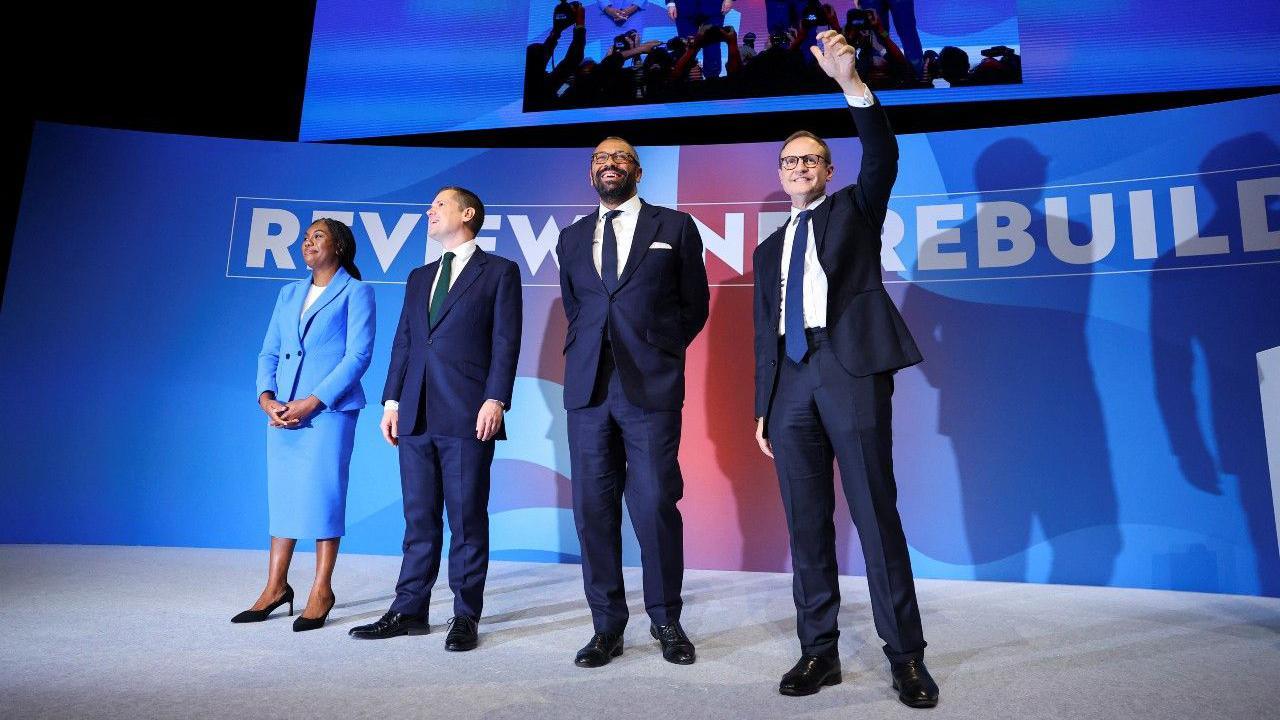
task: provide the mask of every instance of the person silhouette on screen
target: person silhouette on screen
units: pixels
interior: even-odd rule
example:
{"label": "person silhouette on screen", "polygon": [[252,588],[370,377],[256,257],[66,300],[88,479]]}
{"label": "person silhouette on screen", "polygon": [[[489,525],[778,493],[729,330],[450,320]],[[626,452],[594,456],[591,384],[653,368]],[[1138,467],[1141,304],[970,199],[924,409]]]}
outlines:
{"label": "person silhouette on screen", "polygon": [[[1280,595],[1280,563],[1258,393],[1256,353],[1280,344],[1280,297],[1274,281],[1274,265],[1224,270],[1205,269],[1182,272],[1165,271],[1204,263],[1196,257],[1179,258],[1172,247],[1156,261],[1151,280],[1151,327],[1155,378],[1160,410],[1179,469],[1188,485],[1211,496],[1236,495],[1246,519],[1256,570],[1258,593],[1271,596]],[[1236,174],[1218,174],[1224,170],[1280,161],[1280,148],[1263,133],[1252,133],[1219,144],[1201,162],[1199,182],[1210,192],[1215,211],[1200,230],[1203,236],[1226,234],[1229,244],[1239,241],[1228,230],[1240,227]],[[1195,380],[1196,355],[1207,372],[1207,392],[1197,392]],[[1216,585],[1223,572],[1216,566],[1193,568],[1209,576],[1199,580]],[[1280,198],[1271,198],[1268,217],[1280,218]],[[1208,415],[1209,427],[1202,429],[1200,418]],[[1231,273],[1230,283],[1222,273]]]}
{"label": "person silhouette on screen", "polygon": [[[1034,526],[1038,524],[1052,552],[1048,583],[1106,585],[1111,579],[1121,546],[1116,493],[1102,401],[1095,381],[1087,334],[1093,278],[1087,266],[1071,276],[931,284],[926,270],[907,288],[903,311],[917,333],[920,349],[932,359],[921,368],[926,381],[938,390],[938,431],[951,439],[958,470],[964,521],[975,577],[986,580],[1027,581]],[[1026,139],[1001,139],[983,150],[972,167],[979,202],[1013,202],[1029,210],[1027,230],[1035,243],[1031,258],[1017,266],[1015,275],[1062,275],[1063,267],[1046,246],[1047,220],[1043,206],[1049,159]],[[1081,223],[1067,222],[1067,236],[1076,244],[1088,243],[1092,230]],[[972,245],[980,232],[974,221],[959,226],[960,237]]]}

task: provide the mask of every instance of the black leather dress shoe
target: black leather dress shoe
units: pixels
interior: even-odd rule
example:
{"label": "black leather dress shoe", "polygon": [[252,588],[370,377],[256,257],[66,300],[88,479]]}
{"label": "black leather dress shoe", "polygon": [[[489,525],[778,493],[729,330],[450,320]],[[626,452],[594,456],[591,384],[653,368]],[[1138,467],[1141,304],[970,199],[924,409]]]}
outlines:
{"label": "black leather dress shoe", "polygon": [[450,627],[445,640],[445,648],[449,651],[468,651],[476,648],[478,644],[478,629],[476,620],[465,616],[456,616],[448,622]]}
{"label": "black leather dress shoe", "polygon": [[407,615],[389,611],[382,616],[377,622],[355,627],[349,630],[349,635],[359,639],[383,639],[405,635],[425,635],[429,633],[429,626],[426,618],[422,617]]}
{"label": "black leather dress shoe", "polygon": [[612,658],[619,656],[623,653],[622,634],[614,634],[596,633],[591,639],[588,644],[578,651],[574,661],[577,666],[591,668],[598,667],[608,664]]}
{"label": "black leather dress shoe", "polygon": [[912,659],[897,663],[890,663],[893,679],[893,688],[899,692],[898,698],[905,705],[915,708],[931,708],[937,705],[939,697],[939,688],[929,673],[922,659]]}
{"label": "black leather dress shoe", "polygon": [[663,656],[667,661],[676,664],[687,665],[695,663],[695,648],[678,621],[667,625],[651,624],[650,634],[661,643]]}
{"label": "black leather dress shoe", "polygon": [[803,696],[815,694],[823,687],[840,684],[842,680],[841,669],[838,658],[830,658],[814,655],[803,655],[794,667],[783,676],[778,690],[781,694],[791,696]]}

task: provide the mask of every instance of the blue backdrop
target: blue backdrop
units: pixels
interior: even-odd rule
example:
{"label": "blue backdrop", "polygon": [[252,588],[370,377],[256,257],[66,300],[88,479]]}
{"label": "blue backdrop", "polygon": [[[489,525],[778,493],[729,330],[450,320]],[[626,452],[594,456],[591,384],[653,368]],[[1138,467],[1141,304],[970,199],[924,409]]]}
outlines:
{"label": "blue backdrop", "polygon": [[[920,576],[1043,581],[1280,595],[1280,566],[1254,353],[1280,342],[1280,96],[1172,111],[1058,124],[901,137],[902,167],[885,232],[885,278],[925,352],[926,363],[899,374],[895,418],[900,504]],[[517,261],[525,273],[525,336],[507,442],[499,448],[491,513],[496,557],[573,560],[579,551],[570,518],[563,413],[559,405],[563,332],[553,248],[557,230],[593,206],[583,149],[413,149],[248,142],[42,125],[36,131],[0,324],[0,541],[265,547],[265,429],[252,392],[256,355],[281,279],[302,277],[299,233],[317,213],[347,219],[360,244],[356,262],[377,288],[378,338],[365,392],[379,396],[407,272],[439,251],[425,236],[424,205],[446,182],[470,186],[491,204],[481,244]],[[643,148],[645,198],[691,211],[702,227],[713,290],[711,322],[688,356],[692,383],[685,414],[686,538],[693,567],[786,570],[786,534],[771,468],[750,439],[750,249],[776,225],[787,204],[776,188],[776,144]],[[395,455],[378,437],[376,407],[360,416],[344,550],[397,554],[402,529]],[[837,185],[853,181],[859,149],[855,139],[833,141]],[[846,517],[838,528],[843,571],[858,573],[861,558]]]}

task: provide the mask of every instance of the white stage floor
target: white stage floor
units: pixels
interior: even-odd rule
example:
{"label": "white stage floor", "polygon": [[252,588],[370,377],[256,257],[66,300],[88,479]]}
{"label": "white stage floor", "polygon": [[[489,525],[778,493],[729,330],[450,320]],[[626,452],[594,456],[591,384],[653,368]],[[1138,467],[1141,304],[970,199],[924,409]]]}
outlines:
{"label": "white stage floor", "polygon": [[[626,571],[632,612],[625,654],[603,669],[585,670],[571,664],[574,653],[592,634],[577,565],[494,562],[491,568],[479,650],[448,654],[442,645],[452,600],[443,576],[432,602],[431,635],[359,642],[346,636],[348,628],[380,617],[392,600],[398,557],[341,555],[334,581],[338,604],[324,630],[295,634],[284,610],[263,624],[232,625],[228,619],[255,599],[264,579],[266,551],[70,546],[0,546],[0,717],[7,718],[514,718],[856,718],[889,717],[974,718],[1264,718],[1280,716],[1280,600],[1175,592],[951,581],[918,580],[931,671],[941,686],[941,703],[935,710],[912,710],[897,703],[874,631],[863,578],[842,578],[843,684],[803,699],[779,696],[776,682],[798,657],[789,575],[691,570],[686,574],[683,624],[697,645],[698,663],[683,668],[663,661],[643,615],[638,568]],[[291,579],[302,603],[312,578],[313,554],[298,553]]]}

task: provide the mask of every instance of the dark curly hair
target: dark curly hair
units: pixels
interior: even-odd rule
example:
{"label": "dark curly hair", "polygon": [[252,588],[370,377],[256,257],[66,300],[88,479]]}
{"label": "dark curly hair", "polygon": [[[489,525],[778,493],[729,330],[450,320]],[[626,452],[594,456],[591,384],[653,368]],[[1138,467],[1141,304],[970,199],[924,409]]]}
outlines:
{"label": "dark curly hair", "polygon": [[349,275],[358,280],[362,279],[360,272],[354,261],[356,250],[356,245],[353,233],[349,226],[339,220],[331,218],[320,218],[314,222],[323,224],[333,244],[341,266]]}

